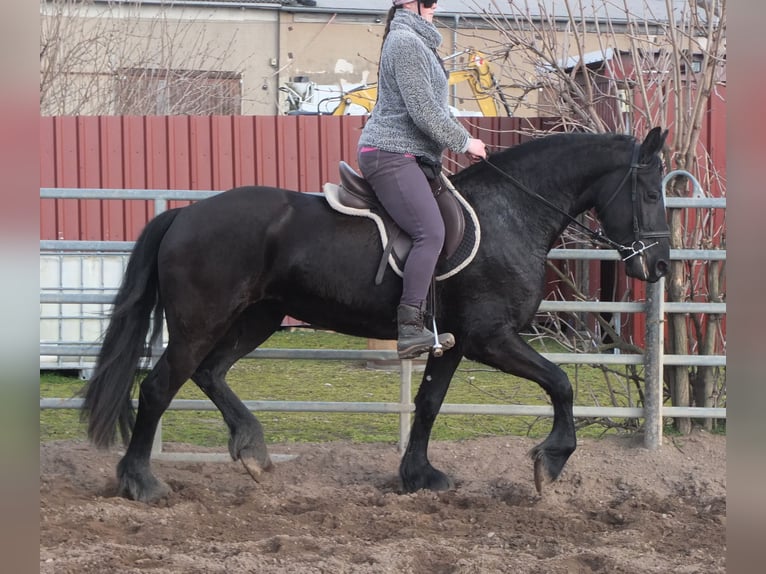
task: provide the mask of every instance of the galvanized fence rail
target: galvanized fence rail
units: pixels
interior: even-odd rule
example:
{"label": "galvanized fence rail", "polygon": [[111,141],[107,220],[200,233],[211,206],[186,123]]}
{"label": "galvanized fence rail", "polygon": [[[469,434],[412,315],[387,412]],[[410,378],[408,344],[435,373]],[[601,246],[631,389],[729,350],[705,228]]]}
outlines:
{"label": "galvanized fence rail", "polygon": [[[667,365],[726,366],[726,355],[664,355],[663,350],[663,322],[666,313],[726,313],[726,303],[695,302],[677,303],[664,301],[664,280],[647,287],[647,302],[542,301],[539,312],[581,312],[646,313],[646,354],[564,353],[543,353],[547,359],[559,364],[643,365],[645,369],[645,407],[574,407],[574,417],[617,417],[645,419],[645,446],[656,449],[662,442],[662,417],[726,418],[726,408],[674,407],[663,406],[662,394],[663,368]],[[386,403],[356,402],[242,401],[252,411],[312,412],[399,413],[399,449],[406,445],[413,405],[411,400],[413,361],[400,361],[400,401]],[[109,199],[154,200],[156,213],[166,210],[169,200],[196,200],[220,193],[214,191],[41,188],[41,199]],[[397,361],[397,352],[386,350],[276,349],[260,348],[249,354],[248,358],[372,361]],[[81,258],[119,256],[126,260],[133,246],[133,241],[81,241],[41,240],[40,245],[41,256]],[[41,289],[41,320],[56,320],[55,316],[43,315],[43,305],[59,305],[70,313],[78,306],[97,304],[106,310],[113,300],[115,289],[97,285],[79,288]],[[78,358],[75,364],[86,373],[94,364],[99,348],[90,341],[40,341],[41,370],[52,365],[42,358]],[[536,405],[444,404],[439,413],[523,416],[553,416],[552,407]],[[620,260],[616,251],[595,249],[552,249],[549,259]],[[726,208],[726,198],[666,198],[667,208]],[[671,260],[726,260],[726,250],[685,250],[671,250]],[[40,398],[40,409],[79,409],[83,403],[80,399]],[[170,410],[216,410],[209,400],[176,400],[171,401]],[[171,453],[162,453],[161,427],[155,439],[153,456],[172,458]],[[161,347],[153,349],[152,355],[156,357],[163,351]],[[80,313],[81,320],[93,319]]]}

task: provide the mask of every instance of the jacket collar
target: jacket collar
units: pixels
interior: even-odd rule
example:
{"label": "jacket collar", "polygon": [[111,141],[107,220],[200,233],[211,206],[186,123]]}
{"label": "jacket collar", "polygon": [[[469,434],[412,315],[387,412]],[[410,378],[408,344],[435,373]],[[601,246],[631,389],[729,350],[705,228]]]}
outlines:
{"label": "jacket collar", "polygon": [[417,14],[409,10],[398,9],[391,23],[390,30],[410,30],[422,38],[424,42],[429,48],[434,49],[438,48],[443,40],[441,35],[433,24],[425,20]]}

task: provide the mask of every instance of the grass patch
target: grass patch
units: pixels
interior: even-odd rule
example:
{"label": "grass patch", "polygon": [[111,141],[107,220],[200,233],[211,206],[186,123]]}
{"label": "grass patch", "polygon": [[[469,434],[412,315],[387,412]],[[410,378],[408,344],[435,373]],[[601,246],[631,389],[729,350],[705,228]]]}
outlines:
{"label": "grass patch", "polygon": [[[241,361],[232,368],[227,378],[229,385],[242,400],[399,402],[399,371],[371,370],[363,362],[296,360],[246,360]],[[398,442],[399,414],[301,413],[263,411],[256,414],[263,425],[267,441],[271,443],[347,440],[362,442]],[[537,384],[498,372],[483,365],[464,360],[456,372],[446,398],[445,403],[549,405],[548,396]],[[437,418],[432,435],[434,440],[454,440],[500,435],[546,436],[550,430],[551,418],[475,415],[443,415]],[[634,406],[637,398],[627,379],[613,372],[606,373],[598,368],[579,365],[562,365],[575,388],[575,405],[603,405]],[[228,430],[218,411],[168,411],[163,417],[163,441],[225,447],[228,440]],[[327,332],[295,330],[277,332],[264,346],[274,348],[366,349],[368,340]],[[85,437],[84,425],[79,421],[79,411],[47,408],[40,413],[40,433],[42,441]],[[42,371],[40,379],[40,396],[47,398],[66,398],[75,396],[84,383],[76,377]],[[204,395],[192,382],[183,386],[176,398],[205,399]],[[593,425],[577,431],[580,436],[597,436],[607,432],[619,432],[599,425]],[[413,399],[420,382],[421,373],[413,372]]]}

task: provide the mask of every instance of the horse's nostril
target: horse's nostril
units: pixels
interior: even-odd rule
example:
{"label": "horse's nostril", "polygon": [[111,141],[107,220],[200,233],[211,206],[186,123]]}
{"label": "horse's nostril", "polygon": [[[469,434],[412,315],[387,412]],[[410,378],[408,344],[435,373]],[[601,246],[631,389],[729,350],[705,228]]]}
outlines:
{"label": "horse's nostril", "polygon": [[668,262],[664,260],[659,260],[656,264],[656,272],[659,277],[662,277],[666,275],[668,271],[669,267]]}

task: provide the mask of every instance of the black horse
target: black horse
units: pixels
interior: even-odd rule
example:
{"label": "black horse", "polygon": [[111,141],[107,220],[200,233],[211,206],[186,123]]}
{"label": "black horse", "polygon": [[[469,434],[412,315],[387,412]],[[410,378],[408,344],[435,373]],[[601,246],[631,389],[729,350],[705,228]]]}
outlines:
{"label": "black horse", "polygon": [[[316,326],[356,336],[383,339],[396,339],[396,311],[402,280],[389,269],[380,285],[373,284],[382,248],[375,227],[369,220],[338,214],[319,196],[269,187],[241,187],[157,216],[146,225],[135,245],[117,296],[93,375],[83,392],[89,438],[100,448],[113,444],[118,426],[128,448],[117,468],[120,495],[145,502],[165,496],[170,488],[151,473],[150,452],[158,421],[181,386],[191,378],[219,409],[230,431],[229,452],[256,479],[271,466],[260,424],[229,387],[224,378],[231,365],[270,338],[287,314]],[[542,479],[556,480],[576,446],[572,387],[565,373],[530,347],[518,333],[531,321],[542,299],[547,252],[575,216],[594,207],[608,239],[625,251],[626,274],[653,283],[666,273],[669,257],[668,230],[661,186],[662,169],[659,154],[668,133],[654,127],[642,143],[626,135],[561,134],[544,137],[501,151],[451,177],[451,181],[473,208],[481,224],[481,243],[473,261],[461,272],[436,284],[438,327],[455,335],[456,345],[438,358],[429,357],[418,393],[408,446],[401,460],[399,472],[404,491],[449,489],[453,482],[429,462],[427,452],[431,429],[462,356],[538,383],[550,395],[554,413],[551,434],[531,451],[538,490]],[[140,386],[138,410],[134,417],[129,395],[151,325],[153,338],[161,331],[163,313],[169,336],[166,349]]]}

